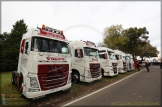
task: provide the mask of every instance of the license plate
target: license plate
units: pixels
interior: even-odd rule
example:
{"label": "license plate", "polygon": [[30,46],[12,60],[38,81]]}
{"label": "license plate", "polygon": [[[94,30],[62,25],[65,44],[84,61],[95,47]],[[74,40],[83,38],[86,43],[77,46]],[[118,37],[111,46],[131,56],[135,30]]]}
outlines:
{"label": "license plate", "polygon": [[53,88],[55,89],[50,89],[50,92],[56,91],[60,89],[58,88]]}

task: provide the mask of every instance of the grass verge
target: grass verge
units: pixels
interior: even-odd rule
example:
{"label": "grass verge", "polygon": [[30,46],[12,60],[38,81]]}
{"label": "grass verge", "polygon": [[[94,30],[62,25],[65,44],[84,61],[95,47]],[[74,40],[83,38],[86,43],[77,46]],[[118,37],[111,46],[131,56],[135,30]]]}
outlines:
{"label": "grass verge", "polygon": [[[6,95],[6,106],[26,106],[56,106],[60,104],[75,98],[86,95],[99,89],[124,78],[132,74],[137,72],[137,69],[134,69],[134,70],[127,72],[123,74],[118,74],[117,76],[113,77],[103,77],[101,80],[95,81],[91,83],[85,83],[81,82],[77,84],[75,84],[73,83],[71,88],[70,89],[66,91],[62,91],[54,93],[47,95],[43,98],[35,100],[31,99],[28,99],[22,96],[19,91],[17,87],[16,86],[11,84],[11,72],[1,72],[1,93],[5,93]],[[141,70],[145,68],[140,66]]]}

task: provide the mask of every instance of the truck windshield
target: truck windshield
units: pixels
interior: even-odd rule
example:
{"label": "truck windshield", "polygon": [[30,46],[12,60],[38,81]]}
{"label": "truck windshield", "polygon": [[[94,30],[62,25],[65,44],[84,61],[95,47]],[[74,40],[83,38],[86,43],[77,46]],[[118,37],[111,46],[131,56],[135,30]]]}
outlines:
{"label": "truck windshield", "polygon": [[69,48],[67,43],[65,42],[60,41],[51,39],[44,38],[38,37],[34,37],[33,36],[32,41],[31,51],[40,52],[47,52],[58,53],[65,54],[69,54]]}
{"label": "truck windshield", "polygon": [[122,56],[122,60],[125,60],[125,56]]}
{"label": "truck windshield", "polygon": [[125,56],[126,60],[131,60],[130,56],[126,56],[126,58]]}
{"label": "truck windshield", "polygon": [[99,54],[97,52],[99,51],[96,49],[85,47],[84,46],[84,50],[85,56],[97,56]]}
{"label": "truck windshield", "polygon": [[116,58],[114,52],[110,51],[108,51],[109,58],[112,60],[116,60]]}

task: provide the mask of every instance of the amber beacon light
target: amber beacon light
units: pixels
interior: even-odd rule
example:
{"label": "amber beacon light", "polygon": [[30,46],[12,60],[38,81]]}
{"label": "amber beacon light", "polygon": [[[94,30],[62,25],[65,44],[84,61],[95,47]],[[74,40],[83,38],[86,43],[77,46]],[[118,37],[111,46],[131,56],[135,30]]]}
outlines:
{"label": "amber beacon light", "polygon": [[63,31],[62,30],[60,31],[61,35],[63,35]]}
{"label": "amber beacon light", "polygon": [[43,23],[42,28],[43,29],[45,29],[45,25]]}

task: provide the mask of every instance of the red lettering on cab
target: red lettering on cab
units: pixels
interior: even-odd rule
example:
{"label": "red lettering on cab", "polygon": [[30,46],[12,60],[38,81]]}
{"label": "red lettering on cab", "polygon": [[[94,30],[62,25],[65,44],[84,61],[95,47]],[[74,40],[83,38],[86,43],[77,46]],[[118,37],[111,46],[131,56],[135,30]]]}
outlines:
{"label": "red lettering on cab", "polygon": [[50,57],[46,57],[48,61],[49,60],[66,60],[64,58],[60,58]]}

